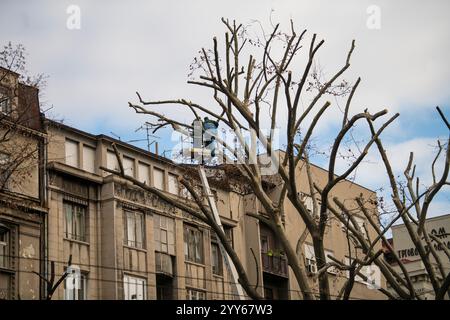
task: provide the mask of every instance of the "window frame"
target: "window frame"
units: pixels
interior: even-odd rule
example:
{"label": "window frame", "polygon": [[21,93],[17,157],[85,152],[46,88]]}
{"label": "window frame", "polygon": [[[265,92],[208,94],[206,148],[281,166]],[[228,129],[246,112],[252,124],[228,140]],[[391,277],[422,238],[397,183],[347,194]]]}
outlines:
{"label": "window frame", "polygon": [[[212,241],[211,244],[211,266],[213,275],[218,276],[223,276],[223,257],[221,252],[219,243],[216,241]],[[215,262],[216,259],[214,258],[217,258],[217,266]],[[216,254],[215,256],[214,252],[215,250]]]}
{"label": "window frame", "polygon": [[[327,256],[329,255],[335,258],[334,251],[328,249],[324,249],[325,255],[326,263],[330,263],[334,261],[330,258]],[[327,273],[335,275],[339,273],[339,269],[333,266],[327,269]]]}
{"label": "window frame", "polygon": [[[184,247],[185,261],[203,264],[205,260],[204,257],[203,231],[196,227],[188,224],[184,224],[183,229]],[[191,233],[193,236],[193,238],[190,237]],[[199,256],[196,256],[198,252]],[[197,248],[197,244],[199,245]]]}
{"label": "window frame", "polygon": [[[123,299],[126,300],[146,300],[147,298],[147,279],[145,278],[132,275],[128,274],[124,274],[123,277],[123,289],[124,294]],[[130,299],[130,285],[135,285],[136,287],[136,292],[138,291],[138,286],[142,286],[142,299],[137,299],[138,295],[137,292],[136,295],[136,299]],[[135,280],[137,281],[133,283],[129,280]],[[139,281],[141,282],[139,284],[138,281]]]}
{"label": "window frame", "polygon": [[[83,170],[92,173],[96,173],[96,167],[97,163],[96,154],[96,147],[94,147],[88,144],[83,144],[82,148],[83,152],[82,161],[82,166]],[[89,163],[92,161],[92,162],[91,166]],[[92,155],[92,160],[91,158]]]}
{"label": "window frame", "polygon": [[306,270],[311,274],[315,274],[317,271],[317,263],[315,255],[313,246],[305,242],[304,246],[305,250],[304,254],[305,266]]}
{"label": "window frame", "polygon": [[[168,173],[168,189],[167,191],[172,194],[179,196],[180,192],[180,188],[178,180],[178,175],[172,173]],[[172,187],[176,188],[176,190],[172,190]]]}
{"label": "window frame", "polygon": [[[355,214],[351,215],[355,221],[358,225],[358,227],[361,231],[362,235],[367,239],[368,239],[368,227],[367,222],[365,218],[359,215]],[[343,215],[345,220],[346,220],[346,223],[340,222],[341,228],[344,233],[346,233],[347,229],[347,223],[353,227],[353,228],[357,229],[353,222],[352,221],[349,217],[342,214]],[[351,232],[350,230],[347,231]]]}
{"label": "window frame", "polygon": [[[82,289],[73,289],[75,290],[73,296],[73,298],[70,298],[66,286],[67,286],[67,282],[70,278],[69,279],[70,275],[68,275],[64,281],[64,287],[63,285],[64,293],[64,300],[73,301],[80,301],[87,300],[88,284],[88,272],[82,271],[80,271],[80,282],[82,285]],[[81,290],[82,294],[82,297],[79,296]]]}
{"label": "window frame", "polygon": [[[125,174],[130,176],[135,177],[135,170],[136,172],[135,165],[135,159],[129,156],[125,155],[122,156],[122,161],[124,172]],[[127,165],[131,165],[131,167],[129,166]]]}
{"label": "window frame", "polygon": [[[201,290],[190,288],[186,288],[186,300],[192,300],[190,301],[197,300],[206,300],[206,292]],[[204,296],[200,299],[200,295]],[[193,299],[191,299],[195,296],[197,298]]]}
{"label": "window frame", "polygon": [[[63,200],[64,220],[64,236],[66,239],[84,242],[88,242],[88,205],[79,204],[79,203],[67,200]],[[75,208],[80,209],[84,209],[83,214],[82,222],[82,226],[78,227],[76,223],[80,213],[80,211],[73,209]],[[68,222],[68,213],[67,209],[70,205],[71,209],[71,217],[72,221]],[[77,227],[83,233],[81,234],[77,234]],[[69,234],[69,223],[71,231]],[[75,212],[77,216],[73,217]]]}
{"label": "window frame", "polygon": [[9,183],[11,176],[11,170],[10,166],[11,162],[11,154],[4,152],[0,152],[0,171],[1,169],[0,178],[0,188],[2,188],[5,190],[9,190],[10,188],[10,183]]}
{"label": "window frame", "polygon": [[185,199],[193,201],[194,199],[192,195],[187,188],[182,185],[180,187],[180,191],[179,196]]}
{"label": "window frame", "polygon": [[[81,167],[81,164],[83,159],[80,159],[80,142],[67,137],[65,137],[64,146],[64,152],[65,152],[64,156],[65,164],[72,167],[79,168]],[[75,150],[76,150],[75,154],[69,155],[68,154],[68,150],[67,146],[69,145],[72,144],[76,147]],[[71,161],[73,161],[76,163],[72,163],[67,159],[75,159]]]}
{"label": "window frame", "polygon": [[[165,170],[157,167],[153,167],[152,170],[152,178],[153,176],[152,182],[152,186],[157,189],[163,191],[165,191],[166,190],[165,185]],[[156,184],[156,178],[159,174],[160,172],[161,174],[161,188],[160,186]],[[158,175],[157,173],[158,171]]]}
{"label": "window frame", "polygon": [[267,235],[265,234],[261,234],[260,236],[260,240],[261,252],[264,253],[268,253],[270,248],[269,241],[269,239]]}
{"label": "window frame", "polygon": [[[175,255],[176,251],[175,240],[175,222],[174,218],[164,215],[155,213],[152,215],[153,219],[153,225],[154,235],[153,239],[155,243],[155,251],[163,253],[170,255]],[[167,236],[166,242],[162,241],[163,239],[163,234],[166,234]]]}
{"label": "window frame", "polygon": [[223,225],[224,232],[228,241],[233,249],[234,249],[234,235],[233,230],[235,228],[231,226]]}
{"label": "window frame", "polygon": [[[138,170],[137,179],[141,182],[149,186],[150,186],[151,178],[151,166],[145,162],[139,161],[137,166]],[[144,175],[144,171],[146,171],[145,173]]]}
{"label": "window frame", "polygon": [[117,157],[114,150],[110,150],[108,149],[106,153],[106,167],[109,169],[116,171],[120,171],[119,160],[118,162]]}
{"label": "window frame", "polygon": [[[145,223],[145,214],[139,211],[135,210],[127,209],[123,209],[124,217],[124,245],[134,248],[139,249],[146,249]],[[132,217],[133,223],[133,232],[134,238],[132,241],[130,238],[129,217]],[[140,243],[138,240],[138,232],[137,216],[140,220]]]}
{"label": "window frame", "polygon": [[12,105],[11,98],[7,95],[3,93],[1,93],[0,96],[0,113],[7,115],[11,114],[12,110]]}
{"label": "window frame", "polygon": [[8,227],[0,223],[0,236],[2,236],[4,236],[3,241],[2,241],[1,237],[0,238],[0,247],[3,247],[3,251],[4,252],[0,251],[0,262],[0,268],[5,269],[9,269],[10,267],[10,259],[9,259],[11,243],[11,229]]}

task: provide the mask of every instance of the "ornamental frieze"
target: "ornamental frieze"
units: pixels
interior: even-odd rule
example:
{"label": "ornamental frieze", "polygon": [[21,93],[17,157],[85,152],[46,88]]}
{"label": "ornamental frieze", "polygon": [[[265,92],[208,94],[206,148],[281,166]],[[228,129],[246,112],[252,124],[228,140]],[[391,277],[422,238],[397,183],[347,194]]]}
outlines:
{"label": "ornamental frieze", "polygon": [[163,200],[158,196],[146,191],[128,187],[114,182],[114,193],[115,197],[118,197],[129,201],[138,204],[162,211],[168,213],[174,214],[177,212],[177,208],[167,202]]}

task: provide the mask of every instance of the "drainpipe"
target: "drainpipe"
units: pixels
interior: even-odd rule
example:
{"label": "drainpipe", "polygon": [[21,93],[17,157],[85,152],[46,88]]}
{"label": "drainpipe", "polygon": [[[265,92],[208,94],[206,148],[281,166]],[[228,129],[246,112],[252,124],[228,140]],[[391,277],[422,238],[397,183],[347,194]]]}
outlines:
{"label": "drainpipe", "polygon": [[[46,135],[43,139],[43,145],[41,149],[42,153],[42,180],[43,184],[41,187],[42,192],[41,195],[41,202],[43,207],[49,210],[48,191],[48,173],[47,169],[48,157],[48,139]],[[43,263],[41,264],[43,267],[43,273],[46,278],[48,275],[48,216],[49,212],[46,214],[44,214],[43,221],[43,235],[40,236],[43,238],[43,245],[44,247],[42,251],[43,255]],[[47,296],[47,288],[44,281],[40,280],[41,284],[41,299]],[[46,120],[44,115],[42,115],[42,120],[44,124],[44,131],[46,134],[48,133]]]}

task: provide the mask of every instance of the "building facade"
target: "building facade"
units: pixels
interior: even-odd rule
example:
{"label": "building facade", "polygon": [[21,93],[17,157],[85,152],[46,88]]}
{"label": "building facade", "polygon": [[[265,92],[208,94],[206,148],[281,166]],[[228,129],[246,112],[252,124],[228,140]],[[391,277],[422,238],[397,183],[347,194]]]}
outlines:
{"label": "building facade", "polygon": [[[43,299],[48,296],[45,280],[52,278],[51,265],[55,267],[54,278],[68,275],[52,296],[53,299],[81,300],[88,299],[134,300],[159,299],[239,299],[221,252],[218,239],[209,226],[158,197],[103,169],[118,170],[119,166],[112,144],[117,145],[126,174],[186,203],[194,204],[187,191],[178,184],[178,177],[193,169],[152,153],[104,135],[93,135],[63,124],[43,118],[39,110],[38,90],[20,83],[18,74],[0,68],[1,136],[11,133],[8,138],[0,141],[0,299]],[[228,240],[241,260],[251,283],[261,295],[269,299],[301,299],[300,290],[280,244],[270,230],[248,213],[265,215],[264,209],[233,164],[207,168],[207,174],[214,177],[210,182],[222,223]],[[285,200],[283,221],[288,240],[298,251],[312,288],[317,288],[317,269],[311,238],[305,231],[304,223],[290,202]],[[343,262],[349,262],[351,258],[362,254],[356,245],[349,241],[342,224],[330,216],[324,239],[327,254]],[[376,198],[374,192],[345,179],[332,190],[330,197],[337,197],[353,209],[354,198],[362,195],[367,199]],[[383,295],[357,276],[351,299],[384,299]],[[331,295],[336,297],[348,277],[346,272],[329,268]],[[310,209],[313,201],[309,194],[305,166],[299,165],[297,176],[298,189]],[[279,176],[273,175],[264,180],[264,186],[274,200],[278,198],[281,191]],[[327,170],[312,165],[311,172],[316,185],[323,186],[328,178]],[[352,210],[357,221],[371,239],[375,238],[375,232],[360,213]],[[378,215],[375,204],[370,210],[374,216]],[[384,280],[380,276],[377,285],[384,287]]]}
{"label": "building facade", "polygon": [[[103,135],[96,136],[53,122],[48,122],[48,159],[49,181],[48,187],[49,213],[48,260],[56,262],[58,273],[63,273],[71,256],[72,267],[79,269],[83,280],[76,294],[71,296],[65,285],[58,289],[55,298],[63,299],[229,299],[232,291],[218,248],[217,241],[209,228],[153,195],[113,175],[106,174],[100,167],[118,170],[118,162],[110,144],[116,143],[122,155],[126,173],[169,194],[180,195],[177,177],[179,170],[171,161]],[[241,244],[240,235],[232,228],[238,225],[237,215],[231,217],[231,212],[239,212],[240,208],[230,208],[230,203],[240,203],[226,198],[219,207],[230,238]],[[231,195],[218,190],[218,197],[227,197]]]}
{"label": "building facade", "polygon": [[42,285],[39,275],[45,271],[45,257],[44,252],[46,208],[45,193],[45,166],[43,162],[46,137],[42,127],[42,120],[39,109],[38,90],[20,83],[18,74],[0,67],[0,227],[0,299],[40,299],[42,292]]}
{"label": "building facade", "polygon": [[[55,299],[238,299],[237,294],[220,252],[217,238],[208,226],[157,197],[116,176],[105,172],[102,167],[114,170],[120,169],[111,143],[118,147],[126,174],[187,202],[192,201],[178,184],[177,177],[187,169],[165,158],[103,135],[93,135],[53,121],[47,121],[48,149],[48,260],[56,263],[58,275],[68,269],[68,262],[71,257],[70,272],[78,273],[82,280],[73,291],[72,276],[55,293]],[[250,189],[240,187],[241,182],[231,173],[232,167],[221,166],[208,171],[221,171],[220,178],[211,182],[219,213],[229,240],[242,261],[252,283],[260,294],[270,299],[299,299],[301,295],[294,276],[273,233],[245,213],[265,213]],[[340,222],[331,218],[325,237],[326,252],[343,261],[360,253],[353,247],[354,252],[348,253],[348,242]],[[285,226],[288,237],[294,247],[306,227],[290,203],[285,201]],[[367,198],[375,197],[375,193],[349,181],[343,181],[333,191],[332,195],[348,202],[362,194]],[[317,280],[314,253],[311,240],[308,235],[304,244],[304,260],[312,287]],[[358,278],[352,294],[354,299],[381,299],[385,297]],[[330,269],[332,294],[336,296],[347,278],[346,272]],[[319,185],[326,182],[327,171],[313,165],[313,175]],[[306,171],[298,170],[299,189],[307,196]],[[280,191],[276,183],[270,183],[271,193],[274,198]],[[369,237],[374,238],[374,231],[368,226]],[[355,217],[364,224],[363,214]]]}
{"label": "building facade", "polygon": [[[424,265],[416,247],[412,241],[404,224],[400,224],[392,227],[392,246],[400,260],[401,260],[409,274],[415,290],[420,297],[424,299],[434,299],[434,290]],[[434,248],[439,258],[444,271],[446,274],[450,272],[450,262],[443,247],[450,251],[450,214],[438,216],[427,219],[425,223],[425,229],[428,234],[432,234],[440,239],[440,245],[433,241]],[[436,260],[433,255],[430,255],[431,262],[436,271],[436,275],[440,275]],[[393,262],[393,266],[399,274],[402,274],[400,267]],[[440,280],[444,280],[442,276]]]}

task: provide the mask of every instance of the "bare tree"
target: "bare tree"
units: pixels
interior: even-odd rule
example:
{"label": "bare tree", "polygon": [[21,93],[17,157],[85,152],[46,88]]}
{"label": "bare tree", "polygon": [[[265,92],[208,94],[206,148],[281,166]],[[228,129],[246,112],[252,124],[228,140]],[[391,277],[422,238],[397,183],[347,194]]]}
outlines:
{"label": "bare tree", "polygon": [[[352,99],[360,82],[359,77],[352,86],[341,77],[349,68],[356,41],[352,42],[340,68],[325,81],[314,65],[317,54],[325,42],[313,34],[305,47],[306,30],[297,33],[291,20],[289,33],[280,32],[280,25],[273,26],[273,32],[259,36],[249,36],[248,27],[222,18],[225,29],[224,43],[220,47],[217,37],[213,38],[212,50],[202,49],[191,66],[190,79],[187,83],[210,90],[213,106],[204,106],[185,98],[168,100],[146,101],[137,93],[138,103],[128,103],[136,113],[149,115],[157,120],[152,123],[155,131],[167,126],[187,135],[196,130],[191,121],[181,121],[167,116],[156,107],[178,105],[192,112],[192,120],[202,121],[201,116],[206,115],[234,133],[240,147],[236,148],[216,134],[215,141],[220,149],[217,158],[233,164],[254,192],[265,213],[248,213],[272,230],[281,244],[297,281],[304,299],[331,299],[328,269],[332,267],[350,272],[350,278],[339,292],[338,298],[348,299],[352,290],[355,276],[365,277],[361,272],[362,267],[375,263],[400,298],[417,298],[405,268],[396,257],[405,275],[400,276],[381,256],[380,245],[390,225],[382,227],[379,222],[375,199],[352,199],[356,207],[348,207],[343,200],[332,196],[334,188],[342,181],[351,177],[374,145],[378,148],[386,167],[393,191],[393,200],[400,216],[408,225],[417,224],[418,230],[411,233],[414,243],[422,249],[425,263],[429,259],[420,237],[429,242],[434,240],[422,232],[429,205],[435,195],[447,183],[448,167],[448,145],[446,167],[443,176],[422,194],[415,193],[410,196],[425,199],[414,221],[409,216],[409,210],[414,207],[418,208],[419,201],[413,200],[415,206],[406,204],[395,180],[380,139],[381,134],[400,114],[395,114],[376,127],[377,123],[388,113],[387,109],[372,113],[367,110],[352,115],[350,110]],[[331,146],[327,162],[328,178],[323,185],[313,179],[309,157],[311,140],[318,124],[333,104],[325,98],[339,96],[345,99],[342,122]],[[195,179],[181,176],[180,181],[194,198],[197,206],[189,206],[175,197],[171,197],[126,175],[120,163],[121,176],[208,224],[216,232],[239,271],[239,280],[250,297],[261,298],[249,282],[245,271],[234,250],[228,245],[224,234],[211,217],[211,213],[193,187]],[[338,219],[345,227],[350,246],[362,249],[360,254],[353,257],[349,264],[336,260],[327,263],[324,244],[324,237],[329,219]],[[360,124],[367,124],[368,138],[352,158],[345,171],[339,173],[336,167],[344,140],[351,135],[353,128]],[[287,238],[283,218],[286,199],[291,203],[306,227],[295,247]],[[301,246],[307,235],[311,237],[318,269],[318,288],[312,288],[305,271]],[[266,178],[260,155],[256,153],[255,143],[263,145],[280,181],[281,191],[275,196],[265,184]],[[286,141],[286,149],[281,153],[272,151],[278,122],[284,115],[288,119],[282,134]],[[308,210],[305,197],[299,190],[298,171],[302,165],[307,172],[309,194],[313,203],[313,210]],[[359,226],[354,216],[355,210],[363,214],[378,234],[376,239],[367,239],[365,227]],[[437,294],[448,285],[448,276],[443,287],[431,267],[427,267]],[[303,50],[306,61],[298,73],[295,67]],[[384,288],[377,289],[390,298],[396,297]],[[303,106],[303,97],[308,95],[309,103]],[[245,134],[250,134],[250,143],[245,138]],[[107,172],[118,173],[103,167]],[[409,168],[404,174],[411,174]],[[119,164],[120,158],[116,148]]]}
{"label": "bare tree", "polygon": [[[414,163],[414,155],[411,151],[408,163],[404,171],[405,183],[396,176],[381,139],[377,138],[375,143],[384,165],[389,180],[394,208],[391,221],[385,226],[378,224],[376,218],[367,211],[365,198],[356,198],[358,206],[379,236],[371,242],[366,240],[355,230],[351,230],[358,238],[359,242],[366,251],[368,256],[376,262],[398,297],[405,299],[422,299],[416,291],[411,280],[411,277],[403,262],[384,236],[396,221],[402,221],[426,271],[432,285],[435,298],[441,300],[447,293],[450,299],[450,273],[444,269],[444,263],[437,251],[437,247],[444,251],[446,258],[450,259],[450,253],[446,245],[442,243],[441,239],[426,229],[428,210],[433,200],[440,191],[450,184],[448,179],[450,162],[450,137],[444,145],[438,140],[438,151],[431,165],[432,185],[421,189],[420,178],[416,176],[416,167]],[[381,260],[376,258],[372,250],[375,243],[383,241],[388,248],[393,259],[397,263],[401,273],[385,264]],[[332,199],[345,215],[339,215],[338,211],[332,211],[340,220],[345,221],[346,217],[351,217],[351,212],[338,198]],[[440,177],[436,173],[436,164],[438,159],[443,156],[443,168]],[[448,121],[440,108],[436,107],[446,127],[450,130]],[[374,128],[370,125],[370,131],[374,133]]]}

